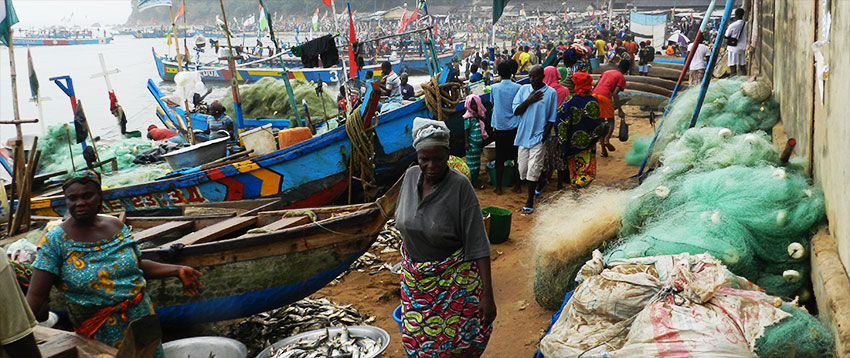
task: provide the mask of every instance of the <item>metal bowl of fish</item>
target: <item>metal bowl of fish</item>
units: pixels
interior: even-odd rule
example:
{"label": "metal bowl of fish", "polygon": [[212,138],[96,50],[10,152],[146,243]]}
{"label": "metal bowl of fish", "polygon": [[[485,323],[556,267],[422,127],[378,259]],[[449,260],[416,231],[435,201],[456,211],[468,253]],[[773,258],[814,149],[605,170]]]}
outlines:
{"label": "metal bowl of fish", "polygon": [[340,326],[320,329],[298,334],[276,342],[259,353],[255,358],[315,358],[319,357],[340,358],[371,358],[379,356],[389,345],[390,336],[385,330],[372,326]]}

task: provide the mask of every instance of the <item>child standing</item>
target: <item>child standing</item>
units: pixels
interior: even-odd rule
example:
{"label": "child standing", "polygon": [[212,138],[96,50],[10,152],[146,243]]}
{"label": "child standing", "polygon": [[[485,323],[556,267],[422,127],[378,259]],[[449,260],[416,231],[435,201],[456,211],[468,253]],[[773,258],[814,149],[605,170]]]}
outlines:
{"label": "child standing", "polygon": [[483,187],[478,181],[478,177],[480,169],[481,155],[484,137],[483,122],[485,115],[485,109],[479,96],[475,95],[469,95],[465,101],[465,105],[466,111],[463,116],[464,120],[465,142],[465,160],[470,172],[470,179],[474,187],[479,189]]}
{"label": "child standing", "polygon": [[654,60],[654,49],[650,46],[644,41],[640,42],[639,59],[639,74],[643,76],[648,76],[648,63]]}

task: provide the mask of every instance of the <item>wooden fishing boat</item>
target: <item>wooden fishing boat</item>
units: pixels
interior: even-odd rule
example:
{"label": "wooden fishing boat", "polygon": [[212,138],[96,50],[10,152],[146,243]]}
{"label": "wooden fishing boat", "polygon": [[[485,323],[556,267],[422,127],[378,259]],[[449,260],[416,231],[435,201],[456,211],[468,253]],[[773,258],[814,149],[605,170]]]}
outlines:
{"label": "wooden fishing boat", "polygon": [[112,35],[107,37],[78,37],[16,37],[12,39],[13,45],[32,46],[60,46],[75,45],[98,44],[109,44],[113,39]]}
{"label": "wooden fishing boat", "polygon": [[[186,324],[234,319],[274,309],[301,299],[319,290],[345,270],[370,247],[388,219],[393,217],[400,187],[400,179],[386,194],[373,203],[297,210],[269,211],[220,219],[214,224],[197,222],[193,219],[145,218],[147,224],[158,224],[145,227],[145,222],[128,219],[128,223],[144,230],[134,235],[135,240],[155,247],[142,250],[142,258],[194,267],[202,273],[203,288],[198,296],[185,295],[179,279],[148,280],[146,290],[153,300],[160,321],[166,324]],[[185,235],[173,235],[182,229],[195,230]]]}
{"label": "wooden fishing boat", "polygon": [[[189,64],[190,70],[200,72],[203,81],[222,82],[229,82],[235,77],[238,81],[253,82],[267,77],[279,79],[283,78],[284,72],[277,62],[277,58],[265,58],[237,65],[235,73],[229,70],[226,64],[216,62],[204,65]],[[342,79],[347,78],[342,67],[337,66],[328,68],[305,68],[301,67],[299,58],[297,64],[289,57],[284,63],[287,67],[287,74],[289,79],[300,79],[316,82],[321,81],[329,83],[337,83]],[[167,59],[152,50],[158,74],[163,81],[172,81],[178,70],[177,62]],[[394,72],[399,73],[405,70],[415,70],[419,73],[427,73],[427,61],[421,57],[413,57],[402,61],[398,59],[390,59]],[[382,76],[381,64],[366,65],[358,71],[360,78],[364,78],[367,71],[372,71],[374,76]],[[440,68],[450,62],[455,53],[444,53],[439,56]]]}
{"label": "wooden fishing boat", "polygon": [[[351,176],[349,171],[351,143],[344,125],[290,147],[265,155],[207,169],[196,168],[176,172],[167,177],[155,181],[103,190],[103,212],[138,211],[158,209],[173,209],[190,204],[229,201],[267,197],[280,197],[284,208],[316,207],[329,204],[348,188]],[[375,153],[375,178],[380,186],[387,187],[413,162],[415,153],[412,147],[411,131],[413,119],[417,117],[432,118],[423,101],[415,101],[377,117],[372,142]],[[63,216],[66,210],[64,197],[60,195],[34,198],[31,205],[33,215],[50,216]],[[177,120],[176,107],[169,107],[156,97],[162,113]],[[258,125],[277,121],[257,119]],[[461,103],[457,110],[464,110]]]}

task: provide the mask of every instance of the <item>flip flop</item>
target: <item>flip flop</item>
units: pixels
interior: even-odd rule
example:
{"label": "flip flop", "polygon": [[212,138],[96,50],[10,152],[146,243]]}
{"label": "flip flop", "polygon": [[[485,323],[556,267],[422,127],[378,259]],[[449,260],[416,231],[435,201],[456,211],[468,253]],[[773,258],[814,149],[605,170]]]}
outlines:
{"label": "flip flop", "polygon": [[529,215],[534,213],[534,208],[527,207],[523,207],[521,211],[522,214],[525,215]]}

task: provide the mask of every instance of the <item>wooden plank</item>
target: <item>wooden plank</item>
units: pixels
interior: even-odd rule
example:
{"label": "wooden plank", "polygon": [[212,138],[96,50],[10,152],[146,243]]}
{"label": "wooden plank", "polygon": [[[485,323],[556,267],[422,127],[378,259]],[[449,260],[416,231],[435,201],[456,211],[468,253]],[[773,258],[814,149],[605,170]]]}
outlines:
{"label": "wooden plank", "polygon": [[[263,231],[271,232],[283,229],[306,224],[312,220],[307,216],[298,216],[296,217],[287,217],[263,226],[259,228],[265,230]],[[266,233],[267,232],[261,233],[250,233],[240,236],[240,238],[259,235]]]}
{"label": "wooden plank", "polygon": [[850,298],[847,294],[850,290],[850,281],[840,259],[836,242],[826,227],[822,227],[812,239],[811,244],[811,274],[813,287],[818,309],[819,317],[832,332],[834,338],[837,357],[850,357]]}
{"label": "wooden plank", "polygon": [[163,249],[175,244],[181,244],[187,246],[216,240],[232,233],[256,224],[258,217],[235,217],[201,229],[189,234],[178,240],[168,244],[158,247]]}
{"label": "wooden plank", "polygon": [[235,216],[235,212],[227,213],[193,216],[180,216],[142,217],[127,217],[127,224],[139,229],[148,229],[174,221],[190,221],[195,222],[195,230],[211,225]]}
{"label": "wooden plank", "polygon": [[133,235],[136,241],[140,243],[145,242],[159,236],[162,236],[172,234],[176,232],[193,230],[194,224],[192,221],[172,221],[167,223],[144,230],[141,232]]}

